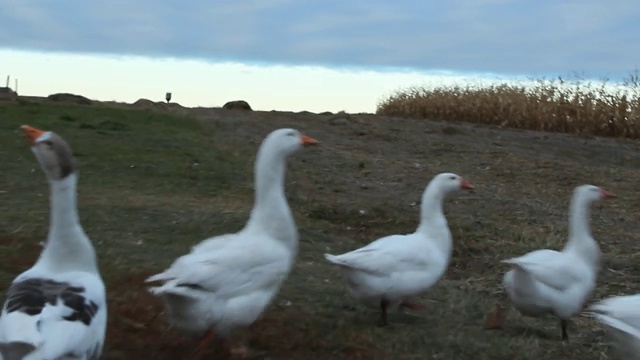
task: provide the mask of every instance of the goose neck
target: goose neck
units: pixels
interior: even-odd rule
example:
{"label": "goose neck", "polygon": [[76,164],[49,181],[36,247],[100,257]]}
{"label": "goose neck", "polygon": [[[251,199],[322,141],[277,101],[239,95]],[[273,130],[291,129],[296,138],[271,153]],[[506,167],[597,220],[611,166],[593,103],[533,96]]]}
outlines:
{"label": "goose neck", "polygon": [[55,233],[64,232],[80,224],[79,223],[76,200],[76,191],[77,177],[74,173],[61,180],[51,180],[50,185],[50,232]]}
{"label": "goose neck", "polygon": [[72,173],[63,180],[50,180],[50,229],[44,249],[39,260],[58,270],[69,269],[78,270],[97,271],[95,252],[89,240],[80,225],[76,202],[76,195],[77,173]]}
{"label": "goose neck", "polygon": [[435,221],[440,221],[444,217],[443,206],[444,198],[444,194],[436,188],[429,186],[425,191],[422,197],[421,203],[420,214],[420,220],[421,224],[429,224]]}
{"label": "goose neck", "polygon": [[265,151],[261,151],[258,155],[255,168],[255,204],[248,225],[251,228],[257,228],[261,231],[273,237],[294,244],[297,239],[297,230],[289,207],[286,198],[284,190],[284,185],[286,166],[286,157]]}
{"label": "goose neck", "polygon": [[590,214],[590,208],[588,203],[584,199],[577,197],[571,201],[569,219],[569,239],[576,239],[587,238],[591,236],[589,224]]}
{"label": "goose neck", "polygon": [[567,252],[571,252],[576,254],[587,261],[591,266],[595,268],[599,267],[600,261],[600,250],[598,244],[592,237],[589,225],[590,211],[589,203],[584,199],[577,197],[572,202],[570,207],[569,224],[569,239],[563,251]]}
{"label": "goose neck", "polygon": [[286,168],[285,159],[277,157],[272,154],[268,153],[260,153],[255,166],[255,204],[257,209],[267,209],[275,204],[285,199],[284,189],[285,169]]}
{"label": "goose neck", "polygon": [[422,199],[420,215],[420,224],[415,232],[423,236],[437,246],[440,251],[449,257],[452,250],[452,238],[445,215],[443,211],[443,203],[445,195],[436,188],[427,188]]}

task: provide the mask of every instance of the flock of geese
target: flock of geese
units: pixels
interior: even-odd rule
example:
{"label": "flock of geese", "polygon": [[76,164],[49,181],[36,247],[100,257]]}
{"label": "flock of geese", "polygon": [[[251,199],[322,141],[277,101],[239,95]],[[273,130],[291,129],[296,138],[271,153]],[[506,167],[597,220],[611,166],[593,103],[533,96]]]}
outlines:
{"label": "flock of geese", "polygon": [[[285,195],[284,184],[287,158],[302,148],[319,142],[293,129],[278,129],[267,135],[259,149],[255,165],[255,203],[246,226],[238,232],[209,238],[194,246],[189,253],[176,259],[169,268],[148,278],[147,282],[156,284],[148,290],[163,299],[170,323],[176,328],[202,338],[195,356],[201,356],[211,346],[220,357],[251,355],[253,350],[244,344],[232,347],[228,340],[236,330],[249,328],[271,303],[294,265],[298,248],[298,231]],[[0,352],[2,360],[98,359],[102,352],[107,324],[106,290],[97,265],[95,250],[80,224],[76,205],[77,163],[67,142],[55,133],[23,125],[24,136],[50,182],[50,229],[40,257],[32,267],[16,277],[9,288],[0,319]],[[452,251],[452,237],[443,210],[443,201],[451,192],[474,188],[470,183],[454,173],[442,173],[431,179],[422,196],[419,225],[412,234],[386,236],[363,247],[341,255],[325,254],[326,260],[343,270],[348,291],[357,299],[380,309],[379,325],[387,325],[387,312],[399,307],[420,308],[414,298],[434,286],[447,270]],[[566,321],[583,311],[595,288],[601,259],[600,249],[589,230],[590,207],[594,203],[614,195],[592,184],[575,187],[570,207],[568,243],[561,251],[542,249],[503,261],[511,266],[504,276],[503,285],[509,298],[517,310],[528,316],[552,315],[560,319],[562,338],[567,339]],[[609,331],[622,355],[631,358],[640,358],[640,295],[608,298],[591,306],[590,311]],[[494,328],[501,326],[500,312],[498,307],[492,319]]]}

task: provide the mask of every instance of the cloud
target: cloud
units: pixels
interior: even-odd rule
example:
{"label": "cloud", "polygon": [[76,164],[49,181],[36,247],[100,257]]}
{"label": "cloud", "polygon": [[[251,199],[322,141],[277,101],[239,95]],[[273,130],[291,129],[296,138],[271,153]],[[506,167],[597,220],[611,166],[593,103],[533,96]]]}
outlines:
{"label": "cloud", "polygon": [[157,56],[298,64],[316,64],[353,67],[387,67],[506,73],[526,73],[561,74],[573,71],[584,71],[598,75],[619,76],[635,68],[640,57],[640,51],[635,44],[640,35],[640,28],[635,24],[640,12],[635,0],[595,0],[546,2],[531,0],[465,0],[434,2],[365,0],[309,2],[290,0],[221,0],[217,2],[152,0],[95,2],[68,0],[63,4],[32,0],[0,0],[0,47]]}

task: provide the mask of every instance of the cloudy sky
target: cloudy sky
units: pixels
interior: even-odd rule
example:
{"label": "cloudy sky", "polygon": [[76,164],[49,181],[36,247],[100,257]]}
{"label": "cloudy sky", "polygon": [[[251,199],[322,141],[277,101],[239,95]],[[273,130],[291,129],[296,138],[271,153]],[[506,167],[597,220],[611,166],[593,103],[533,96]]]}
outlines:
{"label": "cloudy sky", "polygon": [[[431,81],[432,76],[451,75],[453,80],[462,77],[556,76],[578,72],[594,78],[620,79],[640,63],[640,25],[640,4],[635,0],[454,0],[448,1],[382,0],[325,0],[316,2],[297,0],[220,0],[216,1],[116,0],[99,2],[74,0],[59,2],[40,0],[0,0],[0,69],[18,79],[25,93],[37,93],[75,86],[77,92],[88,91],[93,97],[107,99],[149,97],[148,89],[173,90],[179,102],[189,105],[220,106],[229,96],[249,98],[266,110],[273,108],[299,109],[306,88],[313,101],[307,99],[304,106],[316,109],[372,111],[380,97],[398,88]],[[149,81],[136,97],[137,85],[128,88],[131,94],[122,95],[107,82],[115,77],[136,82]],[[344,95],[359,92],[351,102],[346,102]],[[53,76],[52,69],[56,69],[54,78],[44,80],[43,75]],[[314,85],[302,86],[301,80]],[[343,100],[337,104],[332,97]]]}

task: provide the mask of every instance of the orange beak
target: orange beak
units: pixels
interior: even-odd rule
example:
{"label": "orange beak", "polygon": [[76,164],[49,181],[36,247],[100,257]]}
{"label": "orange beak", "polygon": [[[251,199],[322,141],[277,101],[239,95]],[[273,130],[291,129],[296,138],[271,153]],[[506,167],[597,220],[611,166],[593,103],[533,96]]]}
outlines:
{"label": "orange beak", "polygon": [[26,125],[22,125],[21,128],[24,132],[25,133],[21,136],[24,138],[28,141],[30,145],[34,145],[35,141],[43,134],[45,133],[45,132],[36,128]]}
{"label": "orange beak", "polygon": [[610,198],[617,197],[613,193],[603,189],[600,189],[600,191],[602,198]]}
{"label": "orange beak", "polygon": [[306,147],[307,146],[317,145],[319,142],[315,139],[305,135],[301,135],[301,141],[302,145]]}
{"label": "orange beak", "polygon": [[463,179],[462,179],[460,183],[461,188],[464,189],[468,189],[470,190],[475,188],[472,184],[467,181]]}

